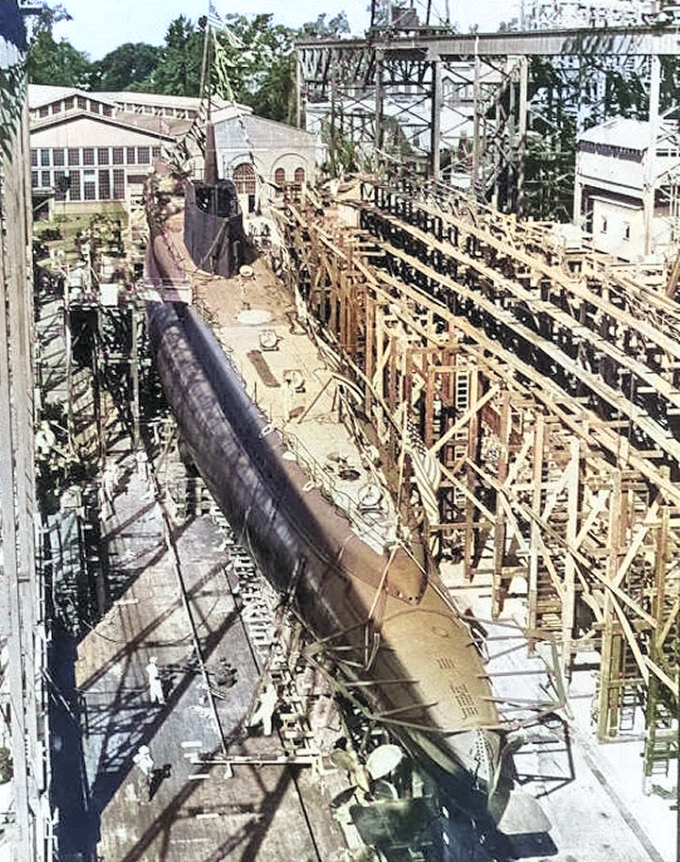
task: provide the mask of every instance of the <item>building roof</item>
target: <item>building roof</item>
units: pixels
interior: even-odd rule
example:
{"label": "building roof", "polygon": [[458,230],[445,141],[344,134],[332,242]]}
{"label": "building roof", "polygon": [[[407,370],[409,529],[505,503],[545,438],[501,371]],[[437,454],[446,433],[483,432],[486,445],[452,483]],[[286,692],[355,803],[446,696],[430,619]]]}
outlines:
{"label": "building roof", "polygon": [[[44,105],[73,96],[80,96],[118,107],[131,104],[162,108],[175,108],[198,111],[202,102],[201,98],[133,91],[92,91],[71,87],[29,84],[28,89],[29,108],[38,108]],[[216,110],[222,110],[233,105],[220,99],[215,99]],[[242,112],[252,111],[247,105],[233,104],[235,110]]]}
{"label": "building roof", "polygon": [[643,152],[649,148],[651,130],[649,121],[644,121],[620,117],[615,117],[599,125],[592,127],[578,135],[577,141],[623,147]]}
{"label": "building roof", "polygon": [[287,124],[263,118],[253,114],[241,114],[234,113],[225,117],[215,115],[215,126],[216,142],[218,146],[229,148],[229,143],[225,138],[234,136],[236,124],[241,126],[240,133],[244,135],[243,140],[243,149],[251,148],[255,150],[276,148],[305,149],[318,147],[317,135]]}
{"label": "building roof", "polygon": [[91,92],[79,88],[71,87],[33,84],[28,84],[28,99],[29,109],[38,108],[44,105],[73,96],[81,96],[86,98],[90,98],[115,107],[115,102],[108,98],[106,93]]}
{"label": "building roof", "polygon": [[114,116],[105,116],[98,114],[93,114],[83,110],[74,110],[31,122],[31,132],[36,132],[62,125],[77,123],[82,120],[87,120],[111,127],[148,134],[173,140],[187,132],[193,122],[189,119],[169,118],[153,115],[142,115],[134,113],[118,111]]}

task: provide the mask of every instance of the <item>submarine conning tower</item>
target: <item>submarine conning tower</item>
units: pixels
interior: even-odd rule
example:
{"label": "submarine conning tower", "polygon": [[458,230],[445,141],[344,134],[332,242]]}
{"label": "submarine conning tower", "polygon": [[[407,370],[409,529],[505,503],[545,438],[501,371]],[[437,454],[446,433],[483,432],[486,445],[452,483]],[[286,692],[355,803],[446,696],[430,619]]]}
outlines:
{"label": "submarine conning tower", "polygon": [[206,142],[204,180],[193,180],[185,182],[184,243],[195,266],[208,273],[228,277],[237,273],[242,263],[246,262],[246,237],[243,225],[243,219],[236,186],[231,180],[218,179],[214,124],[208,123],[206,130]]}

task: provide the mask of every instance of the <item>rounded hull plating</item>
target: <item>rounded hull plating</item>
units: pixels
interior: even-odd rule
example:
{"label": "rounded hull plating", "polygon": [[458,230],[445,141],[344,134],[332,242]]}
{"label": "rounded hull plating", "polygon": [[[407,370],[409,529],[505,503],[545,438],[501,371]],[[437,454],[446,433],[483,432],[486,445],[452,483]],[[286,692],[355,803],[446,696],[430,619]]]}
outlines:
{"label": "rounded hull plating", "polygon": [[380,556],[353,532],[348,521],[310,483],[297,462],[284,456],[287,448],[278,432],[269,428],[208,329],[187,306],[153,303],[148,308],[149,333],[158,371],[185,441],[199,471],[244,547],[248,547],[264,575],[281,593],[288,596],[311,635],[323,644],[324,656],[336,666],[339,687],[360,694],[371,714],[389,724],[411,752],[449,784],[461,806],[479,816],[485,814],[501,770],[503,741],[489,683],[467,627],[405,549],[397,547]]}

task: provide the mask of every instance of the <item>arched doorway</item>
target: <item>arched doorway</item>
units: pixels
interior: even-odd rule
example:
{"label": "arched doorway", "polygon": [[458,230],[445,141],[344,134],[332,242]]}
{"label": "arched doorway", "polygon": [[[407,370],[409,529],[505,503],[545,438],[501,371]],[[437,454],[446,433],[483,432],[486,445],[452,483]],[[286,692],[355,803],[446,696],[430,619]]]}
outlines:
{"label": "arched doorway", "polygon": [[254,212],[256,204],[256,177],[252,164],[246,162],[237,165],[234,169],[232,178],[239,196],[248,196],[248,212]]}

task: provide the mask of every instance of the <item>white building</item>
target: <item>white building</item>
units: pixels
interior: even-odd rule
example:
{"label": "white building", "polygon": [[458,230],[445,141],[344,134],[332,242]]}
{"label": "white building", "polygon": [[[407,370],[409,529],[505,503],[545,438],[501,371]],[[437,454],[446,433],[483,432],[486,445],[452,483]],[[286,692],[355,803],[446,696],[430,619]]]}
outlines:
{"label": "white building", "polygon": [[[165,149],[171,151],[177,141],[184,138],[195,120],[204,125],[200,99],[136,92],[89,92],[73,88],[31,85],[29,92],[31,157],[31,171],[34,205],[45,214],[88,214],[121,211],[129,202],[140,198],[146,176]],[[322,153],[317,136],[290,126],[255,116],[247,106],[223,103],[214,112],[219,177],[234,180],[245,212],[257,210],[287,186],[314,179]],[[198,179],[203,178],[203,159],[194,140],[187,138],[188,147],[183,150],[185,166]]]}
{"label": "white building", "polygon": [[160,157],[163,146],[171,146],[190,126],[199,109],[200,100],[141,93],[93,93],[74,88],[30,85],[29,94],[32,189],[35,203],[51,215],[71,212],[90,213],[120,210],[126,202],[140,195],[144,180],[154,161]]}
{"label": "white building", "polygon": [[[655,137],[650,122],[621,118],[615,118],[581,133],[577,140],[574,205],[574,222],[591,236],[594,248],[629,261],[656,259],[675,253],[680,230],[678,184],[680,180],[680,140],[675,125],[661,124]],[[653,135],[657,145],[652,147]]]}
{"label": "white building", "polygon": [[305,181],[313,182],[316,176],[317,168],[323,161],[324,153],[319,136],[285,124],[256,116],[246,109],[231,106],[214,113],[215,135],[219,178],[232,180],[236,186],[244,213],[259,211],[288,187],[299,186]]}

